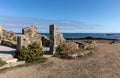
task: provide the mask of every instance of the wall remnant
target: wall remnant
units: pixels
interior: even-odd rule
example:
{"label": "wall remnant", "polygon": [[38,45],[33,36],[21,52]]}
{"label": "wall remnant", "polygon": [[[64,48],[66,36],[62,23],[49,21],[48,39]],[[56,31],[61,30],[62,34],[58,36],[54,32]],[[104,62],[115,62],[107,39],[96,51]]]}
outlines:
{"label": "wall remnant", "polygon": [[51,43],[50,46],[50,52],[52,52],[52,54],[55,54],[56,48],[60,43],[64,43],[66,41],[63,36],[63,34],[61,34],[58,28],[55,24],[54,24],[50,25],[50,26],[49,30]]}

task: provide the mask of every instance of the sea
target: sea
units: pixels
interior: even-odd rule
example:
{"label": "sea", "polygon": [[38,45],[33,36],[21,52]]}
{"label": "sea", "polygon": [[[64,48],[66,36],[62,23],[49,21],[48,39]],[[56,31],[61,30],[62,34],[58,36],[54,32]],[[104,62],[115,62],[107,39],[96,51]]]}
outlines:
{"label": "sea", "polygon": [[[116,39],[120,40],[120,33],[62,33],[65,38],[84,38],[89,37],[98,38],[111,39]],[[39,33],[43,35],[50,36],[49,33]]]}

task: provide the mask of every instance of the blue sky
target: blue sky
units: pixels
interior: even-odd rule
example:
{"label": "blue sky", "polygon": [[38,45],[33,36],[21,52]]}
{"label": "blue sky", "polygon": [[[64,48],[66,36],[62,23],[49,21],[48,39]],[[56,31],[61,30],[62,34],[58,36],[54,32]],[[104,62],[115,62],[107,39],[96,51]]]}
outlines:
{"label": "blue sky", "polygon": [[0,0],[0,25],[1,25],[5,27],[9,30],[11,30],[17,32],[21,32],[22,28],[25,27],[32,25],[37,25],[39,33],[40,32],[49,32],[49,25],[54,23],[55,24],[59,27],[61,32],[71,32],[79,33],[77,32],[88,33],[112,33],[110,32],[116,33],[120,33],[120,0]]}

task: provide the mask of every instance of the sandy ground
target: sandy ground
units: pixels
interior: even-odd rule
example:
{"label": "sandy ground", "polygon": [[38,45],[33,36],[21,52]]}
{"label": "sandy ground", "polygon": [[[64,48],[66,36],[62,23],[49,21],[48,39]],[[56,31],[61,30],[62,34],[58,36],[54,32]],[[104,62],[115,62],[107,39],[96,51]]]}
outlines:
{"label": "sandy ground", "polygon": [[112,44],[113,45],[106,43],[98,43],[97,47],[97,51],[94,51],[94,52],[92,56],[88,56],[86,57],[73,60],[66,60],[55,58],[53,57],[48,59],[48,61],[42,64],[35,65],[26,67],[19,68],[5,72],[6,73],[0,73],[0,78],[120,78],[120,43]]}

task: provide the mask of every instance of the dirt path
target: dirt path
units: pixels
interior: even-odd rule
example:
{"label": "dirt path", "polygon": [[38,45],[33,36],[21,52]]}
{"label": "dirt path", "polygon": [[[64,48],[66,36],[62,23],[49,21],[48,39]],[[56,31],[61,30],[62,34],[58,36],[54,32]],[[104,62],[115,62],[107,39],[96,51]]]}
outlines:
{"label": "dirt path", "polygon": [[94,55],[79,59],[73,60],[64,60],[56,58],[51,58],[46,62],[45,63],[32,66],[19,68],[9,71],[8,71],[5,73],[0,73],[0,78],[120,78],[120,44],[113,44],[113,45],[106,43],[99,43],[97,46],[97,51],[94,52]]}

